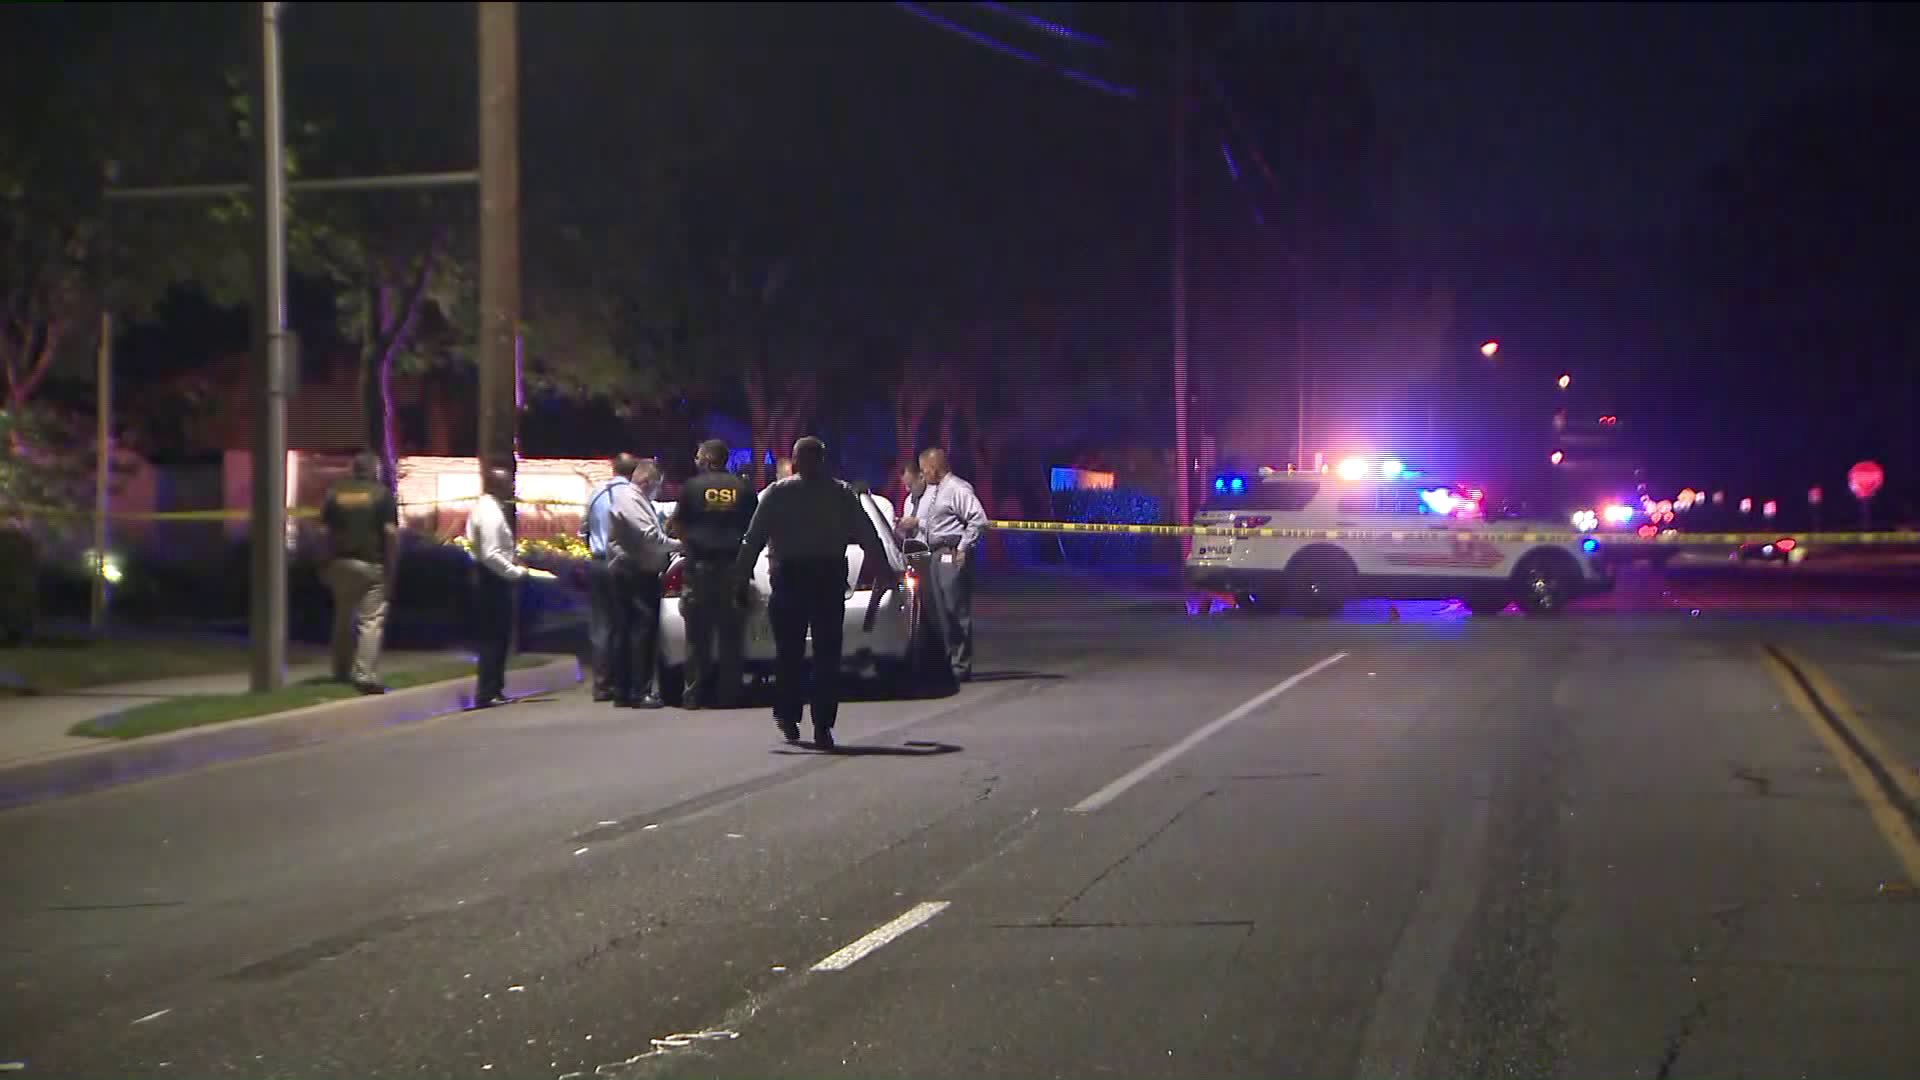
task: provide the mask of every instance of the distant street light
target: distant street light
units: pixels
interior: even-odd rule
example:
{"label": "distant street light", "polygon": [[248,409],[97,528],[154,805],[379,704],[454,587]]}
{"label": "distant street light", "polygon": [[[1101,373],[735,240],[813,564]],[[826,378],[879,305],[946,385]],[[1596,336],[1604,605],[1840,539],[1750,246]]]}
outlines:
{"label": "distant street light", "polygon": [[1487,358],[1493,358],[1497,353],[1500,347],[1498,340],[1488,340],[1480,346],[1480,351],[1483,356]]}
{"label": "distant street light", "polygon": [[1556,449],[1550,455],[1550,463],[1556,466],[1562,464],[1564,457],[1563,451]]}
{"label": "distant street light", "polygon": [[1558,377],[1557,384],[1559,388],[1565,390],[1570,386],[1571,378],[1570,374],[1564,373]]}

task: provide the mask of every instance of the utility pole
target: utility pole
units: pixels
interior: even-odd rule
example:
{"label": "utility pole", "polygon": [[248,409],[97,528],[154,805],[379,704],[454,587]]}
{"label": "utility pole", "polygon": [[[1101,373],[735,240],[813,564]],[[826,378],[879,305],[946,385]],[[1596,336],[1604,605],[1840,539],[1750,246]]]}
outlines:
{"label": "utility pole", "polygon": [[[1172,97],[1173,216],[1172,233],[1173,392],[1175,413],[1176,523],[1184,526],[1191,521],[1191,478],[1192,466],[1188,426],[1189,406],[1187,293],[1187,168],[1186,125],[1191,59],[1187,26],[1182,3],[1170,4],[1175,44],[1174,83]],[[1183,555],[1188,550],[1192,538],[1182,538]]]}
{"label": "utility pole", "polygon": [[254,58],[254,100],[258,108],[255,216],[258,233],[256,302],[254,306],[254,403],[255,423],[252,468],[251,548],[252,562],[250,627],[251,645],[250,689],[258,694],[284,686],[287,641],[286,418],[286,368],[287,324],[284,130],[278,1],[267,0],[259,4],[260,21]]}
{"label": "utility pole", "polygon": [[[109,597],[106,567],[111,501],[113,339],[114,335],[113,290],[114,271],[113,256],[112,204],[103,198],[102,209],[102,252],[101,309],[96,376],[96,469],[90,626],[96,633],[105,627]],[[118,162],[107,162],[103,169],[104,187],[110,189],[118,179]]]}
{"label": "utility pole", "polygon": [[517,388],[520,254],[517,19],[517,3],[486,0],[478,5],[479,72],[480,220],[479,454],[483,467],[497,465],[514,473],[517,424]]}

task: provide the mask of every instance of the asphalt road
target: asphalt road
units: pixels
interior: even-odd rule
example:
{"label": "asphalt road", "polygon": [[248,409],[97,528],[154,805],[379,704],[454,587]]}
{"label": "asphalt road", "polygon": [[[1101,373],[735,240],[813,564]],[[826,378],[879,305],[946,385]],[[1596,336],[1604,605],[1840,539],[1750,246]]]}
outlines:
{"label": "asphalt road", "polygon": [[1759,651],[1768,642],[1844,658],[1920,656],[1920,625],[1693,613],[1661,596],[1595,606],[1553,623],[1472,619],[1442,605],[1361,605],[1333,624],[1200,611],[1142,593],[1098,594],[1076,589],[982,600],[979,680],[946,700],[855,703],[841,715],[841,756],[782,746],[765,713],[615,712],[576,695],[0,814],[0,1057],[29,1077],[1051,1077],[1908,1077],[1920,1074],[1920,900],[1902,888],[1920,874]]}

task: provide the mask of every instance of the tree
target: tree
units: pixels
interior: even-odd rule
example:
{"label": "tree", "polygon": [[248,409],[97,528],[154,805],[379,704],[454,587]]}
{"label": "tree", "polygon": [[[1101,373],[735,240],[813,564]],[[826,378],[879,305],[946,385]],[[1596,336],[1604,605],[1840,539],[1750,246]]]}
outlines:
{"label": "tree", "polygon": [[[95,345],[110,272],[113,310],[135,319],[149,312],[172,285],[193,279],[230,297],[246,280],[246,248],[240,235],[207,224],[203,206],[158,203],[116,210],[109,219],[101,196],[107,163],[117,161],[122,184],[187,183],[239,168],[241,147],[228,125],[218,68],[235,43],[209,5],[184,5],[161,19],[144,6],[109,4],[75,8],[23,5],[7,8],[10,65],[0,84],[9,105],[0,127],[0,363],[6,411],[26,411],[40,390]],[[16,422],[7,436],[16,449],[35,425]],[[194,51],[154,47],[175,39],[194,42]]]}

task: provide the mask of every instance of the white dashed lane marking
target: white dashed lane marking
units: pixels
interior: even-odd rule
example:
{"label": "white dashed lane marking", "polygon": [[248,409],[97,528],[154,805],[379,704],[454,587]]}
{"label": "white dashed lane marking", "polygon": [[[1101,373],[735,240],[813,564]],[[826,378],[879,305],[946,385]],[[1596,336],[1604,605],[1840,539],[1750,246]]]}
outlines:
{"label": "white dashed lane marking", "polygon": [[930,901],[917,904],[898,917],[879,927],[816,963],[810,970],[816,972],[841,971],[935,917],[949,906],[948,901]]}

